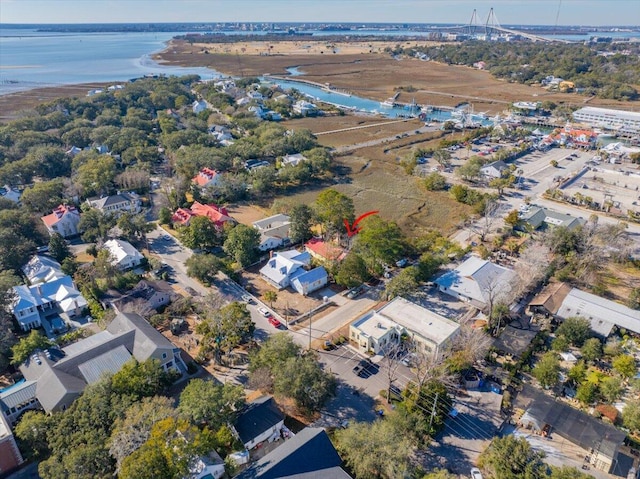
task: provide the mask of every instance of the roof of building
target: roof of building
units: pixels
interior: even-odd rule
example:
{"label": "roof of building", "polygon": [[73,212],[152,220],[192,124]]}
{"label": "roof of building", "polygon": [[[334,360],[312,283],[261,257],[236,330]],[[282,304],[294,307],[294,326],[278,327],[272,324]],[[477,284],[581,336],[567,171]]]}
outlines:
{"label": "roof of building", "polygon": [[90,205],[94,208],[101,210],[110,206],[138,201],[139,199],[138,194],[126,192],[122,192],[115,195],[104,196],[100,198],[95,198],[87,200]]}
{"label": "roof of building", "polygon": [[135,338],[132,352],[138,361],[144,361],[150,357],[158,349],[174,349],[173,345],[168,339],[155,329],[152,325],[139,315],[132,313],[119,313],[111,322],[107,327],[107,331],[115,335],[124,332],[135,330]]}
{"label": "roof of building", "polygon": [[511,270],[475,256],[471,256],[454,270],[448,272],[436,279],[435,283],[442,287],[455,292],[460,295],[474,300],[483,305],[487,303],[492,292],[495,299],[500,293],[509,291],[511,289],[510,282],[516,274]]}
{"label": "roof of building", "polygon": [[562,213],[549,209],[537,207],[532,207],[526,214],[521,217],[521,220],[529,224],[536,229],[544,223],[554,226],[560,226],[572,229],[584,223],[586,221],[571,215]]}
{"label": "roof of building", "polygon": [[572,288],[567,283],[561,282],[554,282],[556,283],[551,283],[544,287],[543,290],[534,297],[529,304],[529,307],[543,306],[549,313],[556,314],[565,298]]}
{"label": "roof of building", "polygon": [[509,167],[505,162],[501,160],[497,160],[497,161],[492,162],[485,165],[481,168],[482,170],[491,168],[495,168],[497,170],[501,172],[509,169]]}
{"label": "roof of building", "polygon": [[34,255],[21,269],[31,284],[44,281],[49,279],[53,279],[58,276],[65,276],[62,272],[60,263],[48,256],[40,255]]}
{"label": "roof of building", "polygon": [[495,339],[493,343],[493,347],[498,350],[514,356],[519,357],[525,352],[538,332],[536,329],[524,329],[516,328],[511,325],[507,325],[498,338]]}
{"label": "roof of building", "polygon": [[113,259],[115,264],[117,264],[121,262],[127,258],[137,258],[141,259],[142,257],[141,253],[132,245],[128,242],[123,240],[117,239],[112,239],[104,242],[104,248],[108,249],[110,254]]}
{"label": "roof of building", "polygon": [[324,278],[328,277],[328,274],[324,267],[320,266],[307,271],[300,268],[290,279],[304,285],[305,284],[311,284],[315,282]]}
{"label": "roof of building", "polygon": [[220,173],[210,168],[206,167],[201,169],[198,173],[192,180],[195,183],[200,186],[205,186],[214,180]]}
{"label": "roof of building", "polygon": [[0,394],[0,404],[6,409],[17,407],[30,401],[34,397],[35,397],[37,381],[29,381],[23,380],[23,381],[5,389]]}
{"label": "roof of building", "polygon": [[87,384],[92,384],[98,381],[106,374],[118,372],[132,357],[129,351],[122,344],[113,349],[106,352],[79,365],[78,367]]}
{"label": "roof of building", "polygon": [[285,165],[290,165],[295,166],[304,161],[308,161],[306,157],[300,153],[296,153],[296,154],[285,155],[282,159],[282,164]]}
{"label": "roof of building", "polygon": [[60,403],[67,395],[74,394],[79,394],[83,392],[86,385],[84,381],[68,373],[51,368],[46,371],[37,381],[36,392],[36,396],[45,411],[51,411],[56,409]]}
{"label": "roof of building", "polygon": [[339,246],[325,241],[321,238],[313,237],[304,245],[306,250],[324,259],[332,261],[341,261],[346,255],[345,250]]}
{"label": "roof of building", "polygon": [[262,458],[248,469],[237,475],[236,479],[349,479],[351,478],[341,467],[342,461],[332,444],[324,429],[307,427]]}
{"label": "roof of building", "polygon": [[80,214],[78,210],[73,206],[67,205],[62,204],[54,209],[52,213],[41,218],[44,223],[49,227],[51,227],[58,223],[64,216],[68,214],[77,216],[79,218]]}
{"label": "roof of building", "polygon": [[603,337],[607,337],[614,326],[626,329],[635,333],[640,333],[640,310],[634,310],[616,302],[573,288],[566,296],[562,302],[557,312],[557,316],[563,318],[578,316],[586,318],[590,320],[592,330]]}
{"label": "roof of building", "polygon": [[232,217],[230,217],[226,208],[213,204],[203,204],[196,201],[192,205],[190,209],[193,214],[197,216],[205,216],[209,218],[213,223],[219,224],[230,221],[234,221]]}
{"label": "roof of building", "polygon": [[276,283],[281,284],[285,278],[288,278],[297,270],[309,264],[311,258],[308,252],[301,252],[294,249],[275,253],[267,262],[267,264],[260,269],[260,273]]}
{"label": "roof of building", "polygon": [[284,420],[284,416],[278,407],[273,397],[268,396],[264,396],[248,404],[246,410],[241,413],[235,421],[234,426],[242,442],[246,444],[258,436]]}
{"label": "roof of building", "polygon": [[291,221],[290,216],[283,214],[278,214],[253,222],[252,224],[254,227],[262,232],[265,232],[275,228],[279,228],[285,225],[290,225]]}
{"label": "roof of building", "polygon": [[594,107],[587,106],[579,109],[574,112],[573,115],[592,115],[596,116],[600,115],[605,116],[612,116],[624,120],[633,120],[637,121],[640,120],[640,112],[628,111],[613,109]]}
{"label": "roof of building", "polygon": [[81,298],[80,292],[76,289],[70,276],[66,276],[58,277],[50,281],[32,286],[20,285],[12,288],[16,295],[13,304],[13,311],[19,311],[34,306],[38,306],[55,301],[59,301],[69,297]]}
{"label": "roof of building", "polygon": [[597,448],[599,453],[613,458],[619,447],[624,441],[627,436],[624,432],[562,402],[556,401],[547,395],[525,384],[526,395],[530,400],[525,414],[537,423],[540,430],[547,424],[553,428],[551,432],[559,435],[584,449],[588,450]]}

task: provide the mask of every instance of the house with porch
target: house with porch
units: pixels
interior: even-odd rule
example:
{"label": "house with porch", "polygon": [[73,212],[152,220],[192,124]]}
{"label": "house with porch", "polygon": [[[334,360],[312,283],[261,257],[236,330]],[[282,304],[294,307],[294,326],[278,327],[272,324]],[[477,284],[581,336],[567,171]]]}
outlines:
{"label": "house with porch", "polygon": [[275,287],[280,290],[290,286],[300,294],[306,295],[326,285],[328,281],[328,275],[324,267],[318,267],[308,270],[312,258],[308,252],[301,252],[293,249],[286,251],[273,253],[267,262],[267,264],[260,269],[260,274],[262,278]]}
{"label": "house with porch", "polygon": [[550,209],[532,206],[525,211],[519,214],[519,221],[515,228],[522,231],[531,230],[536,230],[544,227],[551,228],[560,226],[565,227],[571,230],[585,223],[585,220],[573,216],[568,214],[560,213]]}
{"label": "house with porch", "polygon": [[41,217],[42,220],[50,235],[57,233],[66,238],[79,234],[78,225],[80,221],[80,213],[75,206],[62,204],[53,210],[51,214]]}
{"label": "house with porch", "polygon": [[259,247],[260,251],[266,251],[277,248],[289,242],[289,233],[291,225],[291,220],[289,216],[284,214],[277,214],[252,223],[253,227],[259,231],[261,236]]}
{"label": "house with porch", "polygon": [[124,213],[138,214],[141,210],[141,197],[134,192],[117,192],[117,194],[105,196],[98,198],[88,199],[87,204],[103,213],[118,216]]}
{"label": "house with porch", "polygon": [[271,442],[280,438],[281,431],[284,425],[284,415],[278,407],[272,396],[264,396],[249,403],[246,408],[238,417],[233,425],[233,430],[244,446],[247,450],[251,450],[261,443],[267,441]]}
{"label": "house with porch", "polygon": [[226,208],[213,204],[203,204],[197,201],[195,201],[189,209],[183,208],[179,208],[172,217],[172,222],[185,226],[188,226],[192,217],[197,216],[205,216],[211,220],[218,229],[222,229],[225,223],[230,222],[236,223],[235,221],[229,214]]}
{"label": "house with porch", "polygon": [[485,165],[480,168],[480,173],[486,177],[494,179],[497,178],[502,178],[505,173],[509,171],[509,166],[503,161],[499,160]]}
{"label": "house with porch", "polygon": [[334,243],[326,241],[322,238],[318,237],[312,237],[304,246],[306,251],[315,259],[322,262],[340,262],[345,258],[347,253],[344,248]]}
{"label": "house with porch", "polygon": [[144,257],[133,245],[126,241],[118,239],[112,239],[105,242],[103,248],[109,251],[111,258],[111,264],[121,270],[126,270],[134,268],[140,265]]}
{"label": "house with porch", "polygon": [[61,270],[61,264],[49,256],[39,255],[34,255],[21,269],[31,285],[48,282],[66,275]]}
{"label": "house with porch", "polygon": [[377,310],[371,311],[355,321],[350,325],[349,340],[361,352],[385,355],[385,352],[398,346],[402,340],[410,339],[417,350],[439,357],[445,353],[453,338],[457,335],[460,328],[459,324],[417,304],[400,297],[396,298]]}

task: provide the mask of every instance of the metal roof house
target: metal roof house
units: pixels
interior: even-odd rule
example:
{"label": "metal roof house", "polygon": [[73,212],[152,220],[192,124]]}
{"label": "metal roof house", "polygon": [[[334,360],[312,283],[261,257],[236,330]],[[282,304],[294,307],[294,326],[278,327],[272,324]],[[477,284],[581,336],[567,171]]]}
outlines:
{"label": "metal roof house", "polygon": [[409,335],[416,346],[424,351],[437,356],[443,353],[447,346],[459,331],[459,324],[402,297],[397,297],[381,308],[366,314],[351,324],[349,336],[351,342],[363,353],[372,352],[376,354],[384,354],[386,349],[393,345],[398,343],[402,335]]}
{"label": "metal roof house", "polygon": [[307,252],[300,253],[298,250],[293,249],[286,251],[273,253],[267,264],[260,269],[261,276],[269,283],[279,289],[283,289],[290,286],[300,294],[306,295],[326,285],[328,281],[328,275],[326,271],[323,267],[319,267],[309,270],[305,269],[311,263],[311,255]]}
{"label": "metal roof house", "polygon": [[257,229],[260,232],[261,236],[259,248],[262,251],[267,251],[281,246],[289,240],[289,235],[291,224],[291,218],[287,215],[281,214],[277,214],[252,223],[253,227]]}
{"label": "metal roof house", "polygon": [[301,479],[348,479],[352,478],[341,467],[342,461],[332,444],[324,429],[307,427],[266,455],[249,468],[236,476],[235,479],[278,479],[282,478]]}
{"label": "metal roof house", "polygon": [[510,283],[515,277],[515,272],[511,270],[475,256],[471,256],[455,269],[446,273],[435,280],[441,292],[465,301],[469,302],[482,309],[488,306],[491,300],[495,301],[502,295],[509,292],[511,288]]}
{"label": "metal roof house", "polygon": [[135,192],[117,192],[117,195],[102,196],[104,197],[88,199],[87,202],[90,206],[106,214],[110,214],[119,215],[126,212],[131,213],[139,213],[141,209],[141,199]]}
{"label": "metal roof house", "polygon": [[112,239],[104,242],[104,248],[109,251],[111,258],[111,264],[121,270],[125,270],[139,266],[144,258],[142,254],[132,245],[126,241],[118,239]]}
{"label": "metal roof house", "polygon": [[87,385],[95,383],[105,374],[118,372],[125,363],[133,358],[141,362],[151,359],[156,359],[164,370],[174,369],[182,373],[187,369],[180,355],[180,350],[139,315],[135,314],[119,313],[109,325],[106,330],[72,344],[60,350],[52,348],[45,354],[37,352],[19,367],[26,380],[36,382],[35,397],[46,412],[65,410],[84,390]]}
{"label": "metal roof house", "polygon": [[526,227],[536,230],[543,226],[552,227],[565,227],[571,230],[585,223],[584,219],[577,218],[570,215],[557,212],[549,209],[537,207],[531,207],[525,214],[521,215],[519,223],[516,228],[521,230]]}
{"label": "metal roof house", "polygon": [[22,267],[22,271],[32,285],[40,283],[44,283],[65,276],[62,272],[60,263],[50,257],[42,255],[34,255],[29,261],[29,262]]}

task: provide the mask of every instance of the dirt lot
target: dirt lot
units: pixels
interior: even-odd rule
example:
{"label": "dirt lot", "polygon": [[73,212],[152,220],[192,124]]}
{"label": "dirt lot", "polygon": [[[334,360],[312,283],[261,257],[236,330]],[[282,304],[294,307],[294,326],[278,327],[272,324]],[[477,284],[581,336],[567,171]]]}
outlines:
{"label": "dirt lot", "polygon": [[273,215],[268,209],[259,207],[254,204],[239,203],[226,206],[230,216],[241,224],[250,225],[254,222]]}
{"label": "dirt lot", "polygon": [[[246,76],[270,74],[286,74],[286,67],[297,66],[304,74],[304,79],[322,83],[329,82],[334,86],[368,98],[383,100],[394,94],[397,88],[405,88],[397,100],[407,102],[414,100],[420,104],[445,105],[452,106],[464,101],[472,101],[476,111],[499,113],[510,103],[516,101],[536,101],[551,100],[557,103],[582,105],[587,98],[579,95],[549,92],[541,87],[507,83],[493,78],[488,72],[460,66],[452,66],[410,58],[397,60],[384,53],[375,53],[385,48],[373,48],[373,53],[360,49],[358,54],[343,44],[335,52],[328,55],[323,41],[301,54],[293,41],[288,47],[282,42],[270,50],[278,50],[279,54],[267,55],[270,44],[255,44],[236,47],[232,44],[225,44],[215,51],[216,46],[197,44],[191,45],[175,40],[164,52],[158,54],[155,58],[166,63],[189,66],[208,66],[226,74]],[[604,105],[634,108],[633,104],[622,105],[618,102],[597,99],[589,100],[589,105],[600,106]],[[208,55],[203,53],[205,49],[212,50]]]}

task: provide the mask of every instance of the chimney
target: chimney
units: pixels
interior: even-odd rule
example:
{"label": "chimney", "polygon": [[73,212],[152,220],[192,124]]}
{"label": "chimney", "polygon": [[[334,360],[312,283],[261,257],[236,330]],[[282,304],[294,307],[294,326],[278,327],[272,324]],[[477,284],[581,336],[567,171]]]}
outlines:
{"label": "chimney", "polygon": [[42,296],[42,290],[41,285],[40,283],[36,285],[36,288],[39,295]]}

